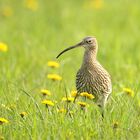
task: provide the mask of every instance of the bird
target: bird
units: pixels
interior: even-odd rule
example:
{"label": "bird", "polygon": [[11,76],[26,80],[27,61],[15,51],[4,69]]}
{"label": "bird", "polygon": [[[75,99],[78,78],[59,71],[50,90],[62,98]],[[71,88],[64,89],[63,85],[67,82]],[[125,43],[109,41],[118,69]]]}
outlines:
{"label": "bird", "polygon": [[112,92],[112,86],[111,77],[109,73],[107,71],[100,63],[97,59],[98,47],[98,43],[96,37],[89,36],[87,37],[83,38],[81,42],[76,44],[76,45],[68,47],[58,54],[57,58],[65,52],[75,48],[81,47],[85,48],[83,59],[81,66],[76,75],[76,85],[77,93],[79,94],[83,92],[86,92],[95,96],[97,106],[99,106],[102,110],[102,115],[104,118],[104,109],[109,98]]}

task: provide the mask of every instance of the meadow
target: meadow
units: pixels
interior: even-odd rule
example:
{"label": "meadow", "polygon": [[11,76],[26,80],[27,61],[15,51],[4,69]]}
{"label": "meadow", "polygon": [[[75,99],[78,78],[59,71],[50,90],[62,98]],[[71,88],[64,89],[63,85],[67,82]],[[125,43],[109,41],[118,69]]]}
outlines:
{"label": "meadow", "polygon": [[[140,41],[139,37],[140,33],[140,0],[119,0],[115,1],[111,0],[55,0],[51,1],[47,0],[1,0],[0,3],[0,140],[75,140],[140,140],[140,53]],[[104,120],[102,119],[99,108],[94,103],[92,99],[83,100],[83,97],[79,97],[74,104],[73,99],[76,93],[75,82],[75,76],[77,71],[81,66],[84,49],[75,49],[65,54],[57,60],[56,57],[64,48],[75,44],[88,35],[97,37],[99,46],[98,59],[103,66],[108,70],[112,78],[113,91],[106,108]]]}

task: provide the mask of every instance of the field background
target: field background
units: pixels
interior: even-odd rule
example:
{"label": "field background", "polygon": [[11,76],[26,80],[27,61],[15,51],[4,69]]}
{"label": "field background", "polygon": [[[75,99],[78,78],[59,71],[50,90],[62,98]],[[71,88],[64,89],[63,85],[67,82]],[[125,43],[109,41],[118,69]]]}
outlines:
{"label": "field background", "polygon": [[[0,42],[6,43],[8,47],[8,52],[0,52],[0,117],[6,118],[10,123],[0,125],[0,139],[11,140],[33,139],[34,140],[44,140],[48,139],[53,140],[71,140],[75,139],[84,140],[96,139],[109,140],[140,140],[140,52],[140,0],[119,0],[115,1],[109,0],[59,0],[0,0]],[[67,94],[71,91],[75,89],[75,75],[81,64],[84,50],[79,48],[68,52],[57,60],[60,64],[60,68],[54,69],[48,67],[47,62],[51,60],[56,60],[55,58],[60,51],[69,46],[73,45],[78,42],[84,37],[89,35],[96,36],[99,46],[98,59],[103,66],[108,70],[112,77],[113,89],[112,97],[109,101],[106,111],[103,122],[99,110],[91,101],[87,101],[90,105],[85,113],[78,106],[72,103],[70,104],[73,112],[72,116],[57,112],[57,107],[64,107],[66,104],[60,100]],[[57,105],[48,109],[41,103],[42,97],[39,90],[44,89],[49,89],[52,93],[50,99],[58,101]],[[56,73],[62,76],[62,81],[50,81],[46,75],[50,73]],[[122,92],[124,87],[129,88],[134,91],[134,98]],[[19,115],[23,111],[27,112],[27,116],[23,118]]]}

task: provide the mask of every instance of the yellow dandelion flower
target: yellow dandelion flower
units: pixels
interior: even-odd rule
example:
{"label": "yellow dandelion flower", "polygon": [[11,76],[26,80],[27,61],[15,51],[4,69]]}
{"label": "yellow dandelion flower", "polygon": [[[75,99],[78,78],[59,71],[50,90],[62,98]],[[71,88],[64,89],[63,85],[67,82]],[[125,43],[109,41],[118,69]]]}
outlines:
{"label": "yellow dandelion flower", "polygon": [[74,98],[72,97],[64,97],[63,96],[62,101],[73,102],[74,100]]}
{"label": "yellow dandelion flower", "polygon": [[96,97],[91,94],[88,94],[87,98],[92,99],[93,99],[95,98]]}
{"label": "yellow dandelion flower", "polygon": [[12,15],[13,13],[13,11],[11,7],[9,6],[7,6],[2,9],[2,14],[4,17],[8,17]]}
{"label": "yellow dandelion flower", "polygon": [[49,106],[54,106],[54,102],[53,102],[50,100],[44,100],[43,99],[42,104],[44,104],[48,107]]}
{"label": "yellow dandelion flower", "polygon": [[79,94],[83,97],[86,97],[90,99],[94,99],[96,97],[94,96],[93,95],[86,92],[83,92]]}
{"label": "yellow dandelion flower", "polygon": [[36,11],[38,8],[38,1],[36,0],[26,0],[26,7],[31,10],[34,11]]}
{"label": "yellow dandelion flower", "polygon": [[62,108],[60,109],[58,109],[57,112],[62,113],[66,113],[68,111],[66,109]]}
{"label": "yellow dandelion flower", "polygon": [[49,74],[48,73],[47,78],[52,80],[55,81],[61,81],[62,79],[62,77],[57,74]]}
{"label": "yellow dandelion flower", "polygon": [[79,102],[81,101],[77,102],[77,105],[78,103],[81,107],[85,107],[90,105],[84,102]]}
{"label": "yellow dandelion flower", "polygon": [[4,118],[0,118],[0,125],[4,124],[5,123],[9,123],[9,121],[8,120]]}
{"label": "yellow dandelion flower", "polygon": [[26,116],[27,114],[27,112],[21,112],[20,115],[22,118]]}
{"label": "yellow dandelion flower", "polygon": [[77,96],[77,92],[78,91],[75,90],[71,91],[71,95],[72,97],[76,97]]}
{"label": "yellow dandelion flower", "polygon": [[47,65],[50,67],[54,68],[58,68],[60,66],[58,62],[54,61],[48,61]]}
{"label": "yellow dandelion flower", "polygon": [[84,5],[85,8],[87,9],[91,8],[89,9],[94,9],[92,8],[97,9],[102,9],[104,5],[104,4],[103,0],[88,0],[90,1],[86,1]]}
{"label": "yellow dandelion flower", "polygon": [[90,0],[90,6],[89,4],[90,8],[101,9],[103,6],[103,0]]}
{"label": "yellow dandelion flower", "polygon": [[101,9],[103,6],[103,0],[94,0],[93,5],[93,7],[97,9]]}
{"label": "yellow dandelion flower", "polygon": [[116,121],[113,122],[113,127],[114,129],[118,128],[119,123]]}
{"label": "yellow dandelion flower", "polygon": [[45,96],[46,95],[50,96],[51,94],[51,92],[49,90],[43,89],[42,88],[41,93]]}
{"label": "yellow dandelion flower", "polygon": [[134,97],[134,91],[132,89],[128,88],[123,88],[123,92],[132,97]]}
{"label": "yellow dandelion flower", "polygon": [[7,52],[8,48],[8,47],[5,43],[1,42],[0,43],[0,51]]}

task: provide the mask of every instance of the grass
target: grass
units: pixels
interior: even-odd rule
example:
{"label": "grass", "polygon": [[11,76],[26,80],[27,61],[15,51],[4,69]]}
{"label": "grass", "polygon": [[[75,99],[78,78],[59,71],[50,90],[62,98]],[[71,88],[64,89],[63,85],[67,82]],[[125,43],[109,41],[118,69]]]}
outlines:
{"label": "grass", "polygon": [[[140,18],[140,11],[139,6],[140,2],[138,0],[132,1],[128,0],[122,1],[120,0],[116,1],[106,0],[94,3],[92,0],[82,0],[72,1],[57,0],[53,1],[37,0],[37,8],[35,3],[31,3],[32,7],[27,6],[26,1],[11,0],[1,0],[0,9],[0,42],[5,42],[8,46],[8,52],[0,52],[0,116],[7,119],[9,123],[0,125],[0,139],[16,140],[25,139],[41,140],[50,139],[71,139],[90,140],[88,139],[119,140],[130,139],[138,140],[140,136],[140,107],[138,103],[140,99],[140,76],[139,72],[140,66],[139,62],[140,42],[139,38]],[[61,66],[57,69],[48,68],[47,63],[50,60],[54,60],[58,53],[65,48],[76,43],[88,35],[96,36],[99,44],[98,60],[108,70],[112,77],[113,89],[112,97],[109,101],[107,106],[104,120],[102,120],[99,109],[88,99],[89,106],[86,112],[81,110],[79,106],[72,103],[67,104],[61,101],[62,97],[66,96],[71,90],[75,89],[75,75],[81,64],[83,53],[83,49],[76,49],[64,55],[58,61]],[[48,98],[59,102],[53,107],[49,107],[49,111],[41,102],[43,98],[39,91],[44,88],[50,90],[53,94]],[[54,82],[46,78],[49,73],[56,73],[62,76],[63,80]],[[73,114],[58,113],[57,109],[68,105],[72,110]],[[125,94],[121,94],[124,87],[131,88],[134,92],[134,98]],[[23,119],[19,114],[24,111],[28,113]]]}

